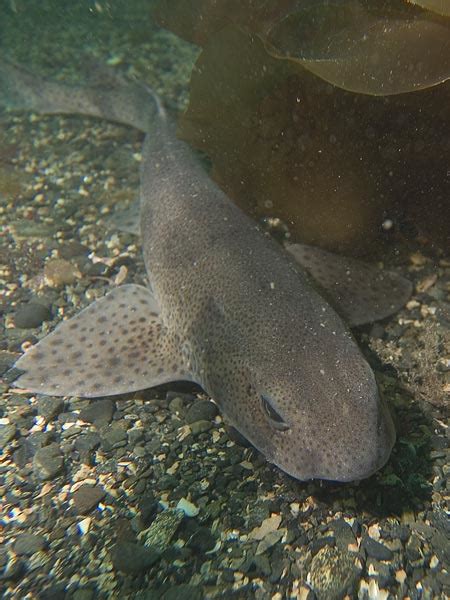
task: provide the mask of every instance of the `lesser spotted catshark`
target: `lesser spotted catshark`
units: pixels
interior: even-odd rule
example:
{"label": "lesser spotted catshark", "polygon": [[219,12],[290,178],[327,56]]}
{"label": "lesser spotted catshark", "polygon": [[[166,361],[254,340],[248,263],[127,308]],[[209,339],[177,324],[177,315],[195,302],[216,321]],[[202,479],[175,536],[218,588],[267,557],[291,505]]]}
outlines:
{"label": "lesser spotted catshark", "polygon": [[[260,230],[213,182],[191,147],[176,138],[174,125],[153,93],[143,86],[119,84],[111,88],[73,87],[41,79],[7,60],[0,65],[0,99],[14,108],[25,108],[44,113],[83,113],[126,123],[145,131],[141,169],[140,206],[140,231],[149,287],[123,284],[73,317],[63,322],[18,360],[15,366],[23,372],[15,384],[36,393],[93,397],[119,394],[178,380],[195,381],[215,400],[225,417],[271,462],[299,480],[317,478],[344,481],[366,478],[386,463],[396,438],[392,419],[380,395],[373,372],[350,333],[349,326],[382,317],[398,309],[410,294],[411,286],[404,278],[310,247],[295,245],[288,251]],[[64,366],[57,360],[64,355]]]}

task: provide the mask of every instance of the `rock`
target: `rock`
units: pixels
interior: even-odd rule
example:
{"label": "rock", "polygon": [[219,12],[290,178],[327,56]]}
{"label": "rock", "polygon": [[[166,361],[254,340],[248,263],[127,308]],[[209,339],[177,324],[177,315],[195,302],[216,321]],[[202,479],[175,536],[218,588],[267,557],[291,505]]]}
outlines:
{"label": "rock", "polygon": [[50,259],[45,263],[44,270],[44,275],[45,281],[48,286],[57,288],[69,284],[73,284],[80,275],[78,268],[67,260],[63,259]]}
{"label": "rock", "polygon": [[1,350],[0,353],[0,376],[3,376],[8,370],[12,368],[18,356],[14,353]]}
{"label": "rock", "polygon": [[216,543],[216,539],[207,527],[199,527],[190,537],[187,542],[187,546],[192,549],[197,553],[201,553],[202,554],[208,551],[213,549]]}
{"label": "rock", "polygon": [[24,561],[22,559],[12,558],[6,565],[0,574],[0,581],[5,580],[16,580],[23,576],[26,568]]}
{"label": "rock", "polygon": [[53,443],[49,445],[39,449],[36,453],[33,459],[33,470],[35,474],[39,479],[44,480],[51,479],[60,473],[63,467],[63,459],[58,444]]}
{"label": "rock", "polygon": [[189,501],[185,498],[181,498],[178,502],[176,508],[182,511],[188,517],[194,517],[198,515],[200,511],[200,509],[195,505],[191,502]]}
{"label": "rock", "polygon": [[132,446],[134,446],[143,440],[145,432],[144,428],[140,427],[136,427],[136,428],[129,429],[127,433],[129,444]]}
{"label": "rock", "polygon": [[45,321],[51,320],[52,316],[49,308],[37,302],[30,302],[27,304],[23,305],[18,308],[14,316],[14,324],[16,328],[23,329],[30,329],[38,327]]}
{"label": "rock", "polygon": [[93,423],[98,429],[110,423],[112,419],[115,407],[113,401],[109,398],[101,400],[93,400],[90,405],[80,411],[79,418],[83,421]]}
{"label": "rock", "polygon": [[350,525],[343,519],[337,519],[329,524],[335,535],[337,547],[341,550],[347,550],[349,545],[352,545],[356,543],[356,539],[352,529]]}
{"label": "rock", "polygon": [[179,416],[184,414],[186,411],[185,401],[180,396],[176,396],[170,400],[168,407],[171,412]]}
{"label": "rock", "polygon": [[151,519],[154,515],[157,509],[157,503],[152,494],[151,493],[147,493],[141,497],[138,503],[139,513],[140,518],[145,527],[149,526]]}
{"label": "rock", "polygon": [[86,514],[96,507],[101,500],[105,497],[106,493],[104,489],[100,486],[93,486],[85,484],[81,486],[74,492],[73,497],[74,506],[79,514]]}
{"label": "rock", "polygon": [[89,452],[93,450],[99,446],[101,439],[98,433],[94,432],[88,432],[83,435],[78,436],[76,440],[74,445],[76,449],[80,452]]}
{"label": "rock", "polygon": [[380,588],[386,589],[391,587],[395,585],[395,578],[392,571],[391,565],[386,563],[377,561],[373,559],[368,559],[366,566],[366,570],[369,570],[370,566],[377,575],[376,576],[377,583]]}
{"label": "rock", "polygon": [[14,551],[17,555],[21,555],[30,556],[36,552],[43,550],[46,546],[46,542],[45,538],[41,535],[35,534],[23,533],[18,535],[14,543],[13,547]]}
{"label": "rock", "polygon": [[187,584],[181,584],[172,587],[163,593],[160,600],[178,600],[185,599],[189,598],[189,600],[201,600],[204,598],[202,590],[198,587]]}
{"label": "rock", "polygon": [[350,592],[350,596],[358,575],[355,565],[356,555],[346,551],[342,551],[335,547],[325,546],[312,559],[309,572],[309,580],[318,600],[337,600],[343,597],[346,593]]}
{"label": "rock", "polygon": [[196,436],[206,432],[210,430],[211,429],[213,425],[212,425],[211,421],[204,420],[200,420],[192,423],[190,423],[190,429],[192,433],[192,435]]}
{"label": "rock", "polygon": [[95,597],[95,593],[94,589],[90,588],[79,588],[74,592],[72,596],[72,600],[93,600]]}
{"label": "rock", "polygon": [[34,455],[39,449],[49,445],[53,441],[54,433],[51,431],[37,431],[34,433],[32,433],[27,437],[26,442],[30,452],[30,455]]}
{"label": "rock", "polygon": [[38,415],[42,416],[46,421],[52,420],[64,410],[64,400],[60,398],[48,396],[39,396],[37,404],[37,409]]}
{"label": "rock", "polygon": [[186,423],[191,424],[200,421],[211,421],[218,413],[218,409],[216,405],[212,402],[208,400],[198,400],[191,405],[186,412],[185,419]]}
{"label": "rock", "polygon": [[145,536],[145,546],[150,547],[161,553],[165,551],[169,546],[170,542],[183,519],[183,512],[179,510],[167,509],[157,515],[155,519],[150,526]]}
{"label": "rock", "polygon": [[75,240],[68,240],[58,246],[57,250],[60,258],[66,259],[70,259],[76,257],[85,256],[90,253],[90,249],[85,246],[79,242]]}
{"label": "rock", "polygon": [[382,561],[388,561],[392,560],[393,556],[393,552],[387,547],[381,543],[368,536],[363,539],[362,546],[368,556],[377,560]]}
{"label": "rock", "polygon": [[114,569],[132,575],[144,572],[150,568],[159,558],[159,554],[155,549],[130,542],[122,541],[117,543],[111,552],[111,558]]}
{"label": "rock", "polygon": [[101,440],[101,446],[104,451],[108,452],[112,450],[126,445],[127,441],[127,432],[126,428],[122,426],[121,422],[114,422],[112,425],[106,428],[102,431]]}
{"label": "rock", "polygon": [[10,424],[0,425],[0,449],[4,449],[7,444],[15,437],[16,433],[16,426],[11,423]]}

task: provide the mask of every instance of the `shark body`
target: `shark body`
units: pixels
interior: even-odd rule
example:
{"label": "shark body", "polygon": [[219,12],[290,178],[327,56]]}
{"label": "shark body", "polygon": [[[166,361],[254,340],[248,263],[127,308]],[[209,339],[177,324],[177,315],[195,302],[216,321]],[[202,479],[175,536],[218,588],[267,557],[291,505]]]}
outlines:
{"label": "shark body", "polygon": [[[300,480],[315,478],[348,481],[366,478],[386,463],[396,438],[392,419],[378,391],[375,376],[350,333],[349,327],[330,304],[331,300],[354,325],[395,311],[410,294],[410,284],[404,279],[304,246],[293,246],[290,253],[260,230],[256,223],[241,212],[209,177],[192,149],[176,138],[175,127],[156,98],[157,116],[154,95],[140,88],[131,112],[122,92],[115,106],[111,94],[105,107],[95,90],[77,90],[77,94],[64,85],[44,81],[7,62],[0,66],[0,83],[9,88],[13,106],[32,108],[41,112],[80,112],[130,123],[146,132],[142,153],[140,201],[140,230],[149,287],[126,285],[116,288],[69,320],[63,322],[17,361],[16,367],[24,372],[14,384],[41,394],[93,397],[125,393],[176,380],[197,382],[218,404],[225,418],[258,448],[269,461]],[[349,299],[348,284],[353,275],[363,275],[376,292],[371,301]],[[312,283],[308,270],[317,276],[319,287]],[[127,107],[133,118],[127,119]]]}

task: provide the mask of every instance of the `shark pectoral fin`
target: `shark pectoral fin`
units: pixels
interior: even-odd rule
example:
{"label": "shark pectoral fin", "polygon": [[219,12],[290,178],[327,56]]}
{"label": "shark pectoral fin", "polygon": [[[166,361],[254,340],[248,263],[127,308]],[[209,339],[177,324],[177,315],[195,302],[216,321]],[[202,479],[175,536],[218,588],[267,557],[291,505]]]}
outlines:
{"label": "shark pectoral fin", "polygon": [[140,235],[140,204],[137,198],[136,201],[132,202],[130,206],[122,210],[114,210],[114,212],[106,221],[108,226],[118,230],[136,235]]}
{"label": "shark pectoral fin", "polygon": [[96,397],[124,393],[151,387],[174,380],[189,380],[191,375],[184,370],[182,353],[160,319],[158,304],[150,291],[145,287],[134,285],[126,285],[115,289],[70,319],[59,324],[57,328],[29,350],[15,363],[15,368],[24,371],[13,384],[37,393],[53,395],[67,395],[85,397]]}
{"label": "shark pectoral fin", "polygon": [[398,310],[407,302],[412,292],[412,285],[409,280],[391,271],[387,271],[361,261],[327,252],[321,249],[301,244],[290,244],[285,247],[295,259],[309,274],[318,285],[324,296],[347,323],[351,326],[356,326],[382,319],[392,314]]}

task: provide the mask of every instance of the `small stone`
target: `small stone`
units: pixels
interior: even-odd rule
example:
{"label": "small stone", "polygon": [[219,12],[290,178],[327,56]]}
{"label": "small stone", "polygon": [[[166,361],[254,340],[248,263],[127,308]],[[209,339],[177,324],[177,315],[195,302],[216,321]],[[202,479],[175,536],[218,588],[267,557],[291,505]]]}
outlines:
{"label": "small stone", "polygon": [[112,400],[107,398],[102,400],[93,400],[90,405],[80,411],[79,418],[83,421],[92,423],[99,429],[111,422],[115,408]]}
{"label": "small stone", "polygon": [[187,542],[187,546],[192,549],[196,552],[200,553],[204,553],[213,549],[216,543],[216,539],[207,527],[199,527],[190,537]]}
{"label": "small stone", "polygon": [[91,251],[87,247],[75,240],[70,240],[63,243],[57,248],[58,252],[60,258],[66,259],[70,259],[76,257],[84,256],[88,255]]}
{"label": "small stone", "polygon": [[5,351],[0,351],[0,376],[3,376],[8,370],[12,368],[18,356],[14,353]]}
{"label": "small stone", "polygon": [[347,550],[349,545],[352,545],[356,543],[356,539],[352,529],[350,525],[343,519],[337,519],[330,523],[330,527],[334,532],[336,540],[336,544],[339,549],[343,550]]}
{"label": "small stone", "polygon": [[59,287],[70,284],[73,284],[81,275],[77,267],[64,259],[49,259],[44,266],[44,277],[47,285],[51,287]]}
{"label": "small stone", "polygon": [[14,439],[16,432],[16,426],[11,423],[10,424],[0,425],[0,449],[4,449],[8,443]]}
{"label": "small stone", "polygon": [[186,423],[191,424],[201,421],[209,421],[213,420],[218,413],[218,409],[216,405],[212,402],[208,400],[198,400],[191,405],[188,409],[186,413],[185,418]]}
{"label": "small stone", "polygon": [[34,455],[39,449],[49,445],[53,439],[53,432],[49,431],[37,431],[27,436],[26,443],[30,451],[31,455]]}
{"label": "small stone", "polygon": [[86,517],[86,518],[77,523],[78,531],[79,531],[81,535],[86,535],[89,531],[91,526],[92,520],[90,517]]}
{"label": "small stone", "polygon": [[94,432],[88,432],[83,435],[79,435],[75,441],[74,447],[80,452],[89,452],[93,450],[99,446],[101,439],[98,433]]}
{"label": "small stone", "polygon": [[20,578],[24,574],[25,568],[25,563],[20,559],[14,558],[10,559],[3,570],[0,575],[0,580],[16,580]]}
{"label": "small stone", "polygon": [[156,517],[145,534],[145,546],[150,547],[161,553],[165,551],[169,546],[170,542],[178,528],[184,516],[183,512],[179,510],[168,509],[156,515]]}
{"label": "small stone", "polygon": [[120,422],[114,422],[112,425],[106,428],[102,431],[101,440],[101,444],[102,448],[106,453],[112,450],[126,445],[127,441],[127,431]]}
{"label": "small stone", "polygon": [[355,555],[348,552],[339,550],[337,547],[325,546],[312,558],[309,574],[309,580],[318,600],[337,600],[343,597],[346,592],[351,592],[355,584],[358,574],[355,564]]}
{"label": "small stone", "polygon": [[143,440],[145,431],[144,428],[140,427],[136,427],[129,430],[128,430],[127,434],[130,445],[134,446]]}
{"label": "small stone", "polygon": [[64,410],[64,400],[60,398],[48,396],[40,396],[38,400],[37,410],[39,415],[43,417],[47,421],[52,420]]}
{"label": "small stone", "polygon": [[33,470],[35,474],[39,479],[44,480],[51,479],[60,473],[63,467],[63,458],[58,444],[53,443],[49,445],[39,449],[36,453],[33,459]]}
{"label": "small stone", "polygon": [[170,588],[166,591],[163,594],[160,598],[160,600],[178,600],[185,599],[189,598],[189,600],[203,600],[204,597],[201,589],[195,586],[187,584],[181,584]]}
{"label": "small stone", "polygon": [[168,407],[171,412],[177,415],[183,415],[185,412],[186,407],[185,406],[185,401],[179,396],[175,396],[169,403]]}
{"label": "small stone", "polygon": [[40,551],[46,547],[46,542],[45,538],[41,535],[35,534],[23,533],[18,535],[14,543],[13,547],[14,551],[17,555],[21,555],[30,556],[36,552]]}
{"label": "small stone", "polygon": [[52,316],[49,308],[37,302],[30,302],[19,307],[14,316],[14,324],[16,328],[23,329],[31,329],[39,327],[43,322],[51,320]]}
{"label": "small stone", "polygon": [[189,425],[192,435],[196,436],[206,432],[210,430],[211,429],[213,425],[212,425],[211,421],[201,420],[202,421],[198,421],[191,423]]}
{"label": "small stone", "polygon": [[147,571],[159,558],[159,553],[154,549],[135,543],[124,541],[119,541],[111,552],[111,558],[114,569],[132,575]]}
{"label": "small stone", "polygon": [[393,552],[387,547],[381,543],[373,539],[369,536],[366,536],[363,540],[362,546],[366,552],[368,556],[377,560],[382,561],[388,561],[392,560],[393,556]]}
{"label": "small stone", "polygon": [[194,517],[198,515],[200,511],[200,509],[192,503],[185,498],[181,498],[177,504],[176,508],[182,511],[186,516],[190,517]]}
{"label": "small stone", "polygon": [[86,514],[96,507],[101,500],[105,497],[106,493],[104,489],[100,486],[93,486],[86,484],[81,486],[74,492],[73,497],[74,506],[79,514]]}
{"label": "small stone", "polygon": [[95,591],[91,588],[79,588],[74,592],[72,596],[72,600],[93,600],[95,596]]}

